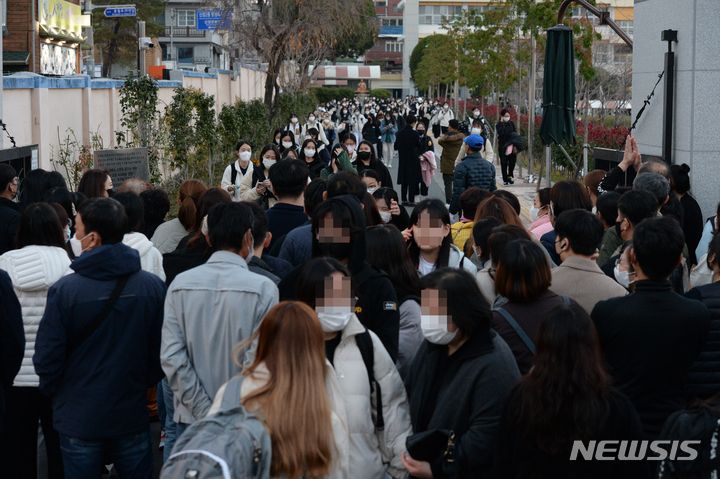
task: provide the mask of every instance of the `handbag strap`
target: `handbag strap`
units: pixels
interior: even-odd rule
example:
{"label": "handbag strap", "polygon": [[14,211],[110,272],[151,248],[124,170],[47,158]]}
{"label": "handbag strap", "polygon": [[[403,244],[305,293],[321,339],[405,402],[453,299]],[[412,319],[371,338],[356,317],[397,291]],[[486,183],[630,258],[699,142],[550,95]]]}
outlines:
{"label": "handbag strap", "polygon": [[67,355],[70,355],[83,343],[102,325],[117,302],[129,280],[130,275],[125,275],[120,277],[114,287],[110,296],[104,305],[102,309],[95,319],[79,332],[69,343],[67,350]]}
{"label": "handbag strap", "polygon": [[530,350],[533,355],[537,352],[533,342],[517,322],[512,315],[503,308],[494,309],[499,313],[505,318],[521,339]]}

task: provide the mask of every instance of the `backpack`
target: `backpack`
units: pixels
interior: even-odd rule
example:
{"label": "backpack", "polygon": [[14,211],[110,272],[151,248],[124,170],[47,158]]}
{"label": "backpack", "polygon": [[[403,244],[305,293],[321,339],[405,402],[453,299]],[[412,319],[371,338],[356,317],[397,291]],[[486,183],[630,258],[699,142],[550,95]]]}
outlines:
{"label": "backpack", "polygon": [[[507,321],[523,342],[534,356],[536,352],[536,348],[534,343],[527,334],[508,311],[501,307],[493,310],[501,314]],[[567,296],[563,295],[561,297],[564,305],[570,305],[570,300]]]}
{"label": "backpack", "polygon": [[235,376],[227,383],[220,413],[194,422],[181,437],[177,439],[172,454],[161,470],[161,479],[269,479],[271,462],[271,439],[264,426],[256,416],[247,412],[243,406],[239,406],[241,398],[240,392],[244,376]]}
{"label": "backpack", "polygon": [[231,185],[236,186],[236,184],[235,184],[238,173],[238,172],[235,166],[235,162],[234,161],[231,165],[231,182],[230,180]]}

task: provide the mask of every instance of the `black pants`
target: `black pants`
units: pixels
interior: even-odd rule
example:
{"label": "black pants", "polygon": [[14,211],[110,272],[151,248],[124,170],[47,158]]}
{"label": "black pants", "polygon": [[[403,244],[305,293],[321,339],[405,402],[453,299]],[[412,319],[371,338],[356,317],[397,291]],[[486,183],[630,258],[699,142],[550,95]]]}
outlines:
{"label": "black pants", "polygon": [[450,127],[445,127],[441,126],[441,132],[442,134],[446,134],[448,132],[449,128]]}
{"label": "black pants", "polygon": [[503,179],[503,182],[508,183],[509,179],[514,177],[513,175],[516,162],[516,154],[506,155],[502,152],[500,152],[501,167],[501,171]]}
{"label": "black pants", "polygon": [[445,194],[446,204],[450,204],[452,197],[453,184],[454,174],[443,174],[443,178],[445,189]]}
{"label": "black pants", "polygon": [[[63,478],[64,474],[58,434],[53,428],[52,421],[52,400],[41,393],[37,387],[11,387],[6,392],[6,408],[4,422],[0,438],[0,468],[2,468],[2,477],[27,478],[33,479],[37,477],[37,462],[38,420],[41,424],[47,452],[48,474],[49,479]],[[90,413],[87,420],[92,421]]]}
{"label": "black pants", "polygon": [[402,202],[408,201],[408,189],[409,191],[409,202],[415,202],[415,197],[418,193],[418,184],[402,184],[401,190]]}
{"label": "black pants", "polygon": [[428,196],[428,186],[423,182],[421,182],[420,185],[420,195],[423,196]]}

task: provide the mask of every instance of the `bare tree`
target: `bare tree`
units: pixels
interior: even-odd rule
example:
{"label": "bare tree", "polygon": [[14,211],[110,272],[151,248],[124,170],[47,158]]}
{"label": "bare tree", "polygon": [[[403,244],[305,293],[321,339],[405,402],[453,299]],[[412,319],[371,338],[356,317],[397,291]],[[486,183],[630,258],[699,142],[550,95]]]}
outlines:
{"label": "bare tree", "polygon": [[267,70],[264,101],[268,109],[271,122],[279,108],[279,95],[282,88],[303,92],[311,84],[309,66],[321,64],[325,60],[350,51],[356,46],[365,49],[370,48],[376,39],[379,24],[370,0],[214,0],[218,7],[233,12],[234,45],[245,52],[254,52]]}

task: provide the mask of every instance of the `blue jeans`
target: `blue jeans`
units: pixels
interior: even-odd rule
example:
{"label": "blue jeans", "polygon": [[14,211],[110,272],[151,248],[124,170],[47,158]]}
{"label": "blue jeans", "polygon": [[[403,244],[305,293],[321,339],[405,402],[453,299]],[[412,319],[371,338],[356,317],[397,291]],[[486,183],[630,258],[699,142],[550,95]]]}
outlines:
{"label": "blue jeans", "polygon": [[163,462],[167,462],[175,442],[176,437],[180,437],[176,432],[177,426],[173,419],[174,413],[174,399],[173,394],[166,377],[161,382],[165,408],[165,426],[166,437],[163,452]]}
{"label": "blue jeans", "polygon": [[153,479],[153,464],[152,443],[149,429],[141,433],[133,435],[110,439],[83,440],[63,435],[60,435],[60,443],[64,467],[65,477],[69,479],[80,478],[85,479],[100,478],[105,456],[111,461],[120,479]]}

